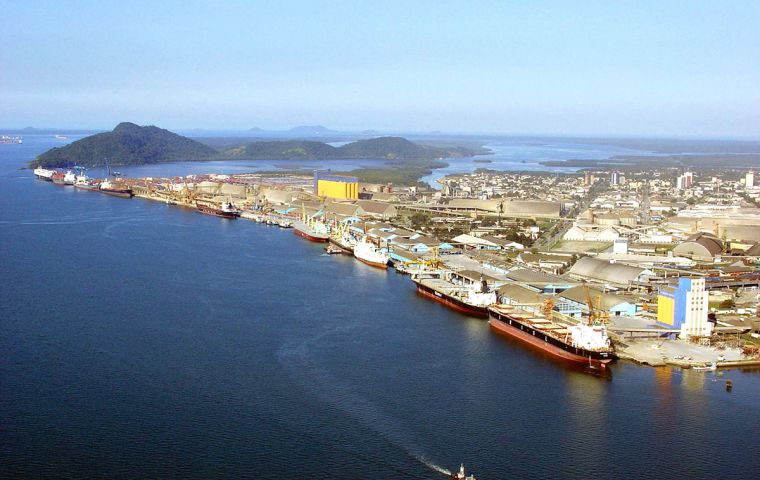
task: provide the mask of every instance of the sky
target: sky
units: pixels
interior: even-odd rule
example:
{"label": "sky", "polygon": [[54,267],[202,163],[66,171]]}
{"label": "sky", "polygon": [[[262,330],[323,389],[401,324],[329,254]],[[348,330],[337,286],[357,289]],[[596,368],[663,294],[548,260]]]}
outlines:
{"label": "sky", "polygon": [[303,124],[321,124],[338,130],[427,131],[521,134],[732,137],[760,137],[760,1],[506,1],[240,1],[210,2],[180,1],[0,1],[0,127],[111,128],[122,120],[174,129],[284,129]]}

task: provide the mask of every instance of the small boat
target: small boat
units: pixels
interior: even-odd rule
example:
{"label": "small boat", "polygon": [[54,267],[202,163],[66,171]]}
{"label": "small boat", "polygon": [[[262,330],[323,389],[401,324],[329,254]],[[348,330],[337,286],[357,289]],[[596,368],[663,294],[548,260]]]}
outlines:
{"label": "small boat", "polygon": [[226,218],[234,219],[240,217],[240,211],[229,201],[227,202],[223,202],[219,204],[208,204],[197,202],[196,203],[197,210],[201,213]]}
{"label": "small boat", "polygon": [[693,370],[700,371],[714,371],[718,368],[716,362],[710,362],[706,364],[701,366],[696,366],[692,367]]}
{"label": "small boat", "polygon": [[331,244],[328,244],[324,249],[327,254],[332,254],[330,255],[337,254],[342,254],[343,250],[340,248]]}
{"label": "small boat", "polygon": [[458,472],[455,472],[450,475],[450,480],[476,480],[475,476],[471,474],[470,475],[466,475],[463,465],[462,463]]}
{"label": "small boat", "polygon": [[284,229],[293,228],[293,223],[289,221],[285,220],[281,220],[278,222],[278,226],[281,228],[286,228]]}

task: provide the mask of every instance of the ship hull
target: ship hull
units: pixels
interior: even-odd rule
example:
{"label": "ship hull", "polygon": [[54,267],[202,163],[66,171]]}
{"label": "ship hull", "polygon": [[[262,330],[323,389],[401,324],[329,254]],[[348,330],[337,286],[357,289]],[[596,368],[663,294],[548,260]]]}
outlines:
{"label": "ship hull", "polygon": [[361,256],[357,255],[354,253],[355,258],[367,265],[380,269],[387,269],[388,265],[387,263],[384,263],[363,258]]}
{"label": "ship hull", "polygon": [[419,283],[416,283],[417,293],[440,303],[454,310],[467,315],[480,318],[488,318],[488,314],[487,307],[479,307],[467,304],[458,299],[445,295]]}
{"label": "ship hull", "polygon": [[36,175],[36,178],[39,180],[47,181],[49,182],[53,182],[52,177],[48,177],[43,175]]}
{"label": "ship hull", "polygon": [[202,205],[197,205],[197,211],[201,213],[222,218],[235,219],[239,217],[239,213],[235,212],[229,212],[214,208]]}
{"label": "ship hull", "polygon": [[294,231],[295,235],[310,241],[320,243],[324,243],[328,242],[328,237],[324,237],[310,234],[302,230],[295,226]]}
{"label": "ship hull", "polygon": [[100,192],[105,194],[107,195],[114,196],[122,198],[130,198],[134,196],[132,190],[122,190],[124,191],[116,190],[107,190],[101,189]]}
{"label": "ship hull", "polygon": [[74,187],[76,188],[88,191],[100,191],[100,189],[98,185],[77,184],[75,182]]}
{"label": "ship hull", "polygon": [[545,352],[558,359],[567,362],[580,365],[586,365],[598,368],[603,368],[614,359],[611,353],[603,353],[595,351],[591,351],[571,346],[532,327],[507,316],[491,312],[489,322],[490,328],[499,334],[513,338],[530,347]]}

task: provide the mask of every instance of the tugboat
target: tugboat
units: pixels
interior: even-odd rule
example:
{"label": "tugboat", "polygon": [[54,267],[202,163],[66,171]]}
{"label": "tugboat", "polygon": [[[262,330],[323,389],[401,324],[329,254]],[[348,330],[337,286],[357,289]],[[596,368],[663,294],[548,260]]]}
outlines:
{"label": "tugboat", "polygon": [[458,472],[455,472],[450,475],[450,479],[453,480],[476,480],[475,476],[471,474],[466,476],[463,464],[460,464],[460,468]]}
{"label": "tugboat", "polygon": [[226,218],[234,219],[240,217],[240,212],[231,202],[227,201],[219,204],[207,204],[196,202],[197,210],[201,213]]}
{"label": "tugboat", "polygon": [[331,255],[336,254],[341,254],[345,252],[340,248],[331,244],[327,244],[324,249],[326,253]]}

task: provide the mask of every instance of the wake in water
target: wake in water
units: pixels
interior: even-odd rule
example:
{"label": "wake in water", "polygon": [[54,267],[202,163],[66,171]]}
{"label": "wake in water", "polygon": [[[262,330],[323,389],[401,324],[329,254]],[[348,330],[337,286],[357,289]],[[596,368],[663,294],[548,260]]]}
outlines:
{"label": "wake in water", "polygon": [[323,343],[326,336],[354,329],[356,325],[323,325],[323,329],[311,337],[284,344],[277,352],[280,361],[289,369],[296,378],[321,400],[333,406],[363,424],[394,445],[402,449],[411,457],[431,470],[450,477],[451,472],[426,459],[424,454],[420,451],[423,443],[412,431],[397,418],[387,413],[382,407],[358,392],[355,387],[334,375],[325,367],[317,364],[317,359],[312,350],[312,345]]}
{"label": "wake in water", "polygon": [[416,459],[425,465],[432,470],[442,474],[450,477],[451,473],[449,470],[439,466],[427,460],[421,456],[416,457]]}

